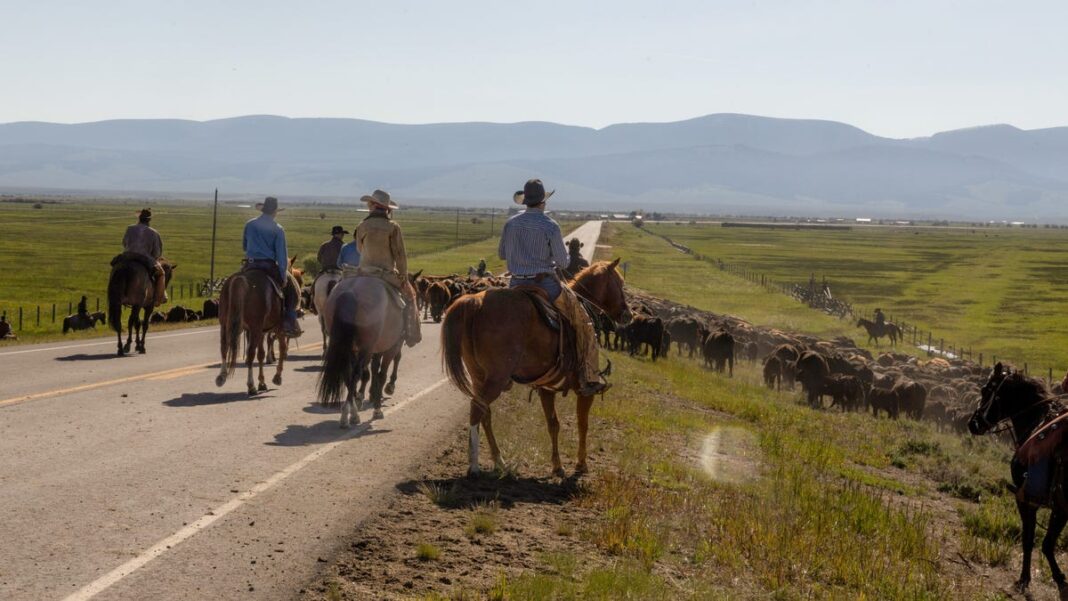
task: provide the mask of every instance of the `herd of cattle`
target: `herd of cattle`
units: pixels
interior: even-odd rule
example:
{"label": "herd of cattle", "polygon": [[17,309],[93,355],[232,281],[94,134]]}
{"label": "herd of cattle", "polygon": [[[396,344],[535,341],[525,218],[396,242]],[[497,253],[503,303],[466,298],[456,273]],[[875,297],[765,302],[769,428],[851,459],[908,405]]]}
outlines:
{"label": "herd of cattle", "polygon": [[826,400],[843,411],[870,411],[876,416],[883,414],[895,419],[901,416],[934,421],[939,427],[963,432],[979,398],[979,390],[989,371],[970,361],[935,358],[925,361],[902,353],[884,353],[875,357],[846,336],[828,340],[756,326],[735,317],[710,313],[649,296],[631,294],[634,320],[620,328],[604,318],[596,321],[602,346],[650,356],[654,360],[670,357],[673,343],[679,355],[700,357],[708,367],[733,375],[734,359],[763,363],[763,380],[770,389],[801,387],[809,406],[823,408]]}

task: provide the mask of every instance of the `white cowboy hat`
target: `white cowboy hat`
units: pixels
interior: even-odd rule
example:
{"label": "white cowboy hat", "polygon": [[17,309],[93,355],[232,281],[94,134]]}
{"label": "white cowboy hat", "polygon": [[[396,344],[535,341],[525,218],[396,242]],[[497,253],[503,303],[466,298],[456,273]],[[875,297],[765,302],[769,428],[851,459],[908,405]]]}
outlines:
{"label": "white cowboy hat", "polygon": [[389,193],[377,189],[370,195],[364,195],[360,200],[371,205],[380,206],[387,209],[397,209],[401,207],[391,200]]}

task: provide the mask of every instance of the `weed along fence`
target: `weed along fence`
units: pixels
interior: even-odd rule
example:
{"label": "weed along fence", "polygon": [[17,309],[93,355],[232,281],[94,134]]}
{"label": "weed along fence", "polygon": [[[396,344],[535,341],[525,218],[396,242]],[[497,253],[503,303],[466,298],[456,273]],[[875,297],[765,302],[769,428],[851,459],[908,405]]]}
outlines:
{"label": "weed along fence", "polygon": [[[874,309],[852,305],[842,299],[835,299],[830,292],[830,286],[826,277],[818,278],[811,273],[807,284],[789,283],[775,280],[744,265],[733,264],[695,252],[690,248],[673,240],[668,236],[641,228],[636,228],[644,233],[661,238],[681,253],[689,255],[696,259],[710,264],[725,272],[771,291],[779,292],[811,307],[841,319],[852,318],[856,319],[863,318],[874,321]],[[901,330],[901,341],[925,352],[928,357],[938,357],[971,361],[981,366],[994,364],[999,361],[1006,361],[1026,374],[1044,378],[1050,387],[1060,382],[1053,377],[1063,375],[1065,371],[1047,366],[1032,374],[1031,367],[1027,362],[1019,363],[993,353],[976,352],[972,347],[957,344],[909,322],[901,316],[884,311],[887,322],[896,324]]]}
{"label": "weed along fence", "polygon": [[[17,332],[27,331],[32,333],[60,331],[62,322],[67,316],[75,313],[81,295],[76,299],[69,299],[64,301],[35,304],[14,303],[7,305],[0,305],[0,315],[5,315],[7,320]],[[211,297],[212,288],[206,280],[199,282],[172,282],[168,289],[169,303],[163,307],[180,305],[184,301],[198,301],[187,308],[196,310],[201,308],[203,299]],[[107,298],[96,295],[87,296],[87,309],[90,313],[107,311]]]}

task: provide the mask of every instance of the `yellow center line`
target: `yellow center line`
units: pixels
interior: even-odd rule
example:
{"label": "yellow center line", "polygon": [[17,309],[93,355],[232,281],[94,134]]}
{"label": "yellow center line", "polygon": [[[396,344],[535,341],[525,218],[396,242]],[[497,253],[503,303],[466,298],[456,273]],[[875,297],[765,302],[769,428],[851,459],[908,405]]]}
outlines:
{"label": "yellow center line", "polygon": [[[164,371],[142,374],[109,380],[84,384],[76,386],[22,395],[0,400],[0,408],[38,399],[69,394],[102,388],[119,384],[148,380],[156,381],[169,380],[197,373],[207,368],[218,367],[218,362],[206,363],[179,367]],[[322,343],[301,347],[300,351],[313,350],[322,347]]]}

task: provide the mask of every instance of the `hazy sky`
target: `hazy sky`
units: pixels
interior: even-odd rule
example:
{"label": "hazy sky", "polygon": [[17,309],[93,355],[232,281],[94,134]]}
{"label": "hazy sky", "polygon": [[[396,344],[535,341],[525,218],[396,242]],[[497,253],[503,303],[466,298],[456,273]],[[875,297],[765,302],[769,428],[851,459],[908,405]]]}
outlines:
{"label": "hazy sky", "polygon": [[613,122],[668,121],[721,112],[827,119],[849,122],[877,134],[904,138],[970,125],[1007,122],[1027,129],[1068,124],[1068,2],[1061,0],[1027,2],[878,0],[722,2],[712,1],[426,1],[129,1],[67,2],[0,0],[0,122],[27,120],[74,122],[125,117],[174,117],[200,120],[248,114],[351,117],[402,123],[543,120],[599,127]]}

